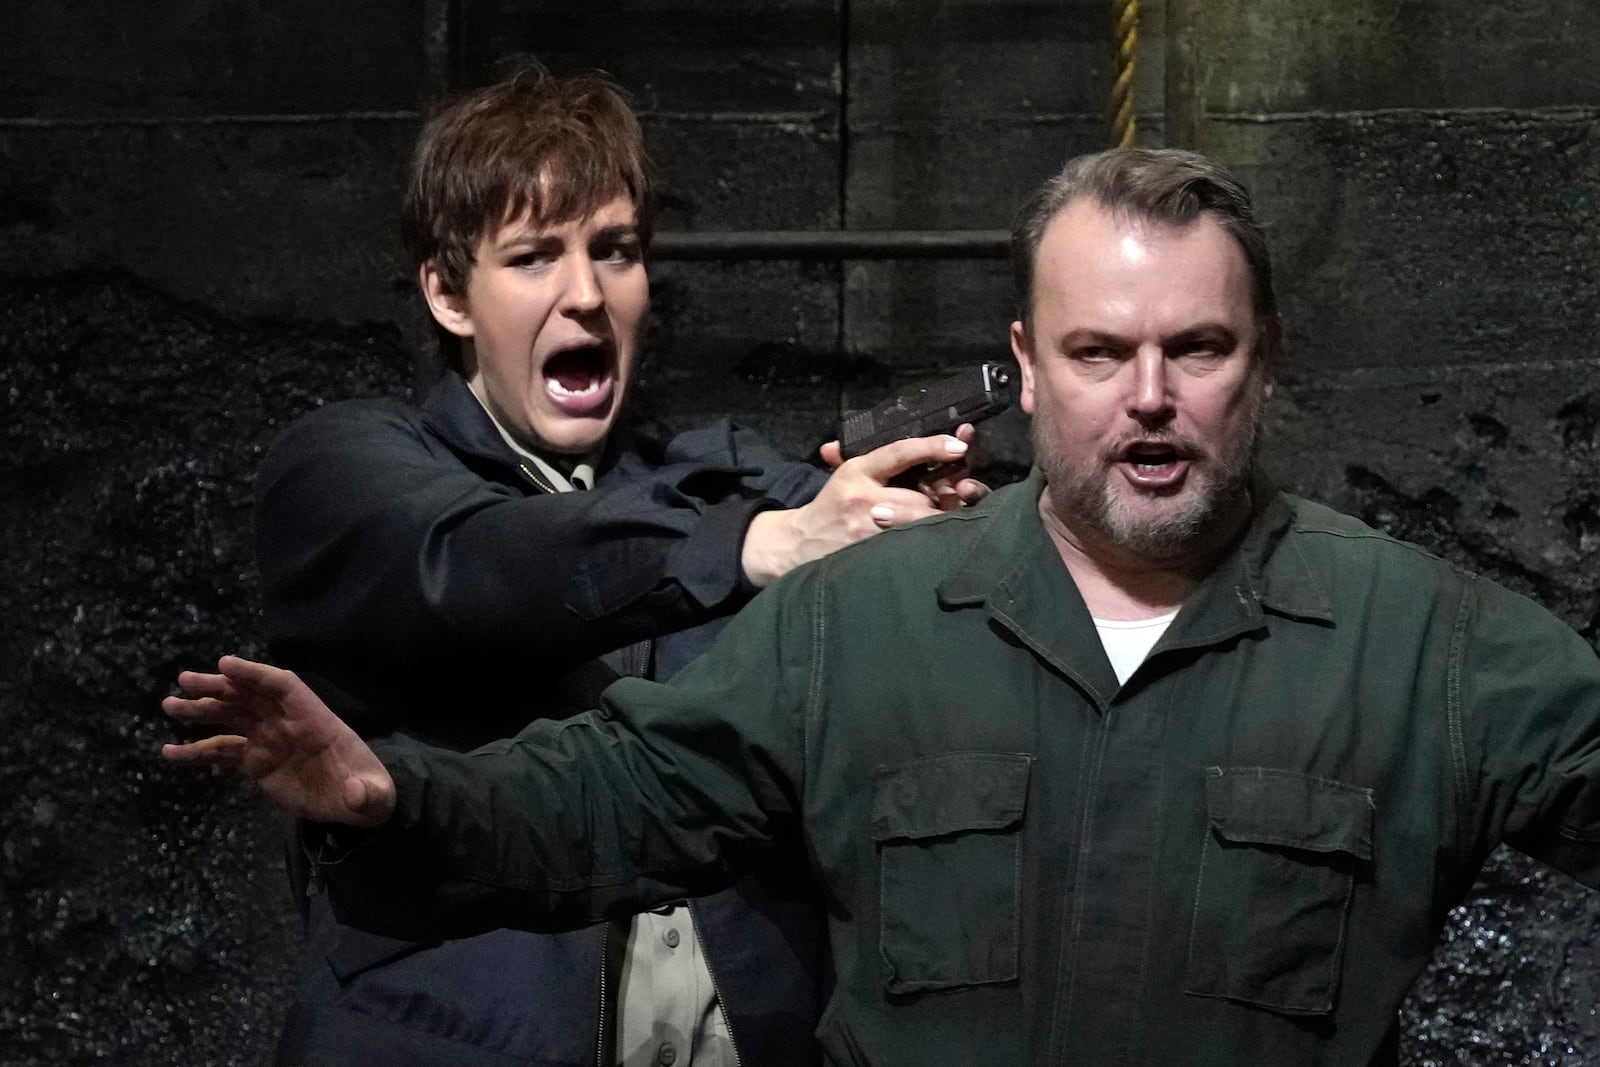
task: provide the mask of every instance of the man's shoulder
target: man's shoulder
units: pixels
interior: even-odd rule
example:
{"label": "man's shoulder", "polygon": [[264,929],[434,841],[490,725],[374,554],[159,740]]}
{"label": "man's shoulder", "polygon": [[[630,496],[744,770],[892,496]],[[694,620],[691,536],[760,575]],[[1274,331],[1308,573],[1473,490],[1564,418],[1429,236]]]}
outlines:
{"label": "man's shoulder", "polygon": [[[1478,621],[1473,625],[1538,636],[1542,641],[1576,637],[1570,624],[1558,617],[1516,573],[1481,573],[1463,563],[1374,528],[1357,518],[1315,502],[1285,496],[1293,511],[1286,538],[1292,568],[1307,568],[1330,599],[1336,616],[1347,610],[1380,608],[1366,615],[1391,621],[1419,617],[1431,604],[1454,603],[1469,609]],[[1280,548],[1270,569],[1277,573],[1277,560],[1285,557]]]}
{"label": "man's shoulder", "polygon": [[1289,535],[1320,546],[1323,550],[1334,553],[1372,553],[1386,556],[1392,554],[1395,559],[1449,566],[1447,562],[1420,545],[1401,539],[1374,527],[1357,517],[1337,510],[1327,505],[1290,494],[1283,494],[1283,499],[1290,511]]}
{"label": "man's shoulder", "polygon": [[1477,574],[1423,546],[1375,528],[1359,518],[1306,498],[1283,494],[1291,513],[1284,538],[1294,557],[1313,569],[1330,590],[1365,595],[1377,587],[1389,588],[1400,596],[1424,596],[1426,590],[1439,591],[1481,581]]}
{"label": "man's shoulder", "polygon": [[1003,516],[1007,499],[1022,487],[1008,486],[996,490],[980,503],[881,531],[873,537],[835,552],[816,562],[821,565],[821,580],[855,586],[873,577],[882,582],[910,582],[933,587],[968,555],[977,541]]}

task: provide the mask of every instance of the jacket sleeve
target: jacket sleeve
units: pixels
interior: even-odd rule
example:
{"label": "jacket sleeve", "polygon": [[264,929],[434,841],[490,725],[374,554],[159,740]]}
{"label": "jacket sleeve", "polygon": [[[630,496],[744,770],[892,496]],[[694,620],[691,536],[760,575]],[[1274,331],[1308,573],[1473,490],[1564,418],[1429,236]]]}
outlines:
{"label": "jacket sleeve", "polygon": [[1479,859],[1502,840],[1595,888],[1600,888],[1600,661],[1593,647],[1571,628],[1531,601],[1478,578],[1465,602],[1459,631],[1459,658],[1451,664],[1450,692],[1460,701],[1458,725],[1465,739],[1466,790],[1472,798],[1465,806],[1479,828]]}
{"label": "jacket sleeve", "polygon": [[258,547],[270,648],[281,662],[360,694],[373,705],[443,672],[480,671],[559,672],[613,648],[734,611],[753,593],[738,563],[746,527],[756,511],[808,500],[821,474],[802,464],[748,462],[730,429],[667,457],[660,466],[633,465],[588,492],[526,496],[483,475],[422,427],[414,412],[394,404],[355,402],[326,408],[293,424],[270,450],[258,474]]}
{"label": "jacket sleeve", "polygon": [[667,685],[626,678],[608,689],[601,710],[567,720],[534,722],[517,737],[462,755],[395,739],[375,746],[396,780],[399,807],[381,831],[343,836],[338,862],[323,862],[319,870],[344,921],[378,932],[411,939],[461,936],[501,926],[546,929],[574,926],[719,888],[758,850],[799,847],[806,725],[815,698],[813,636],[805,611],[807,567],[759,598],[733,621],[709,654]]}

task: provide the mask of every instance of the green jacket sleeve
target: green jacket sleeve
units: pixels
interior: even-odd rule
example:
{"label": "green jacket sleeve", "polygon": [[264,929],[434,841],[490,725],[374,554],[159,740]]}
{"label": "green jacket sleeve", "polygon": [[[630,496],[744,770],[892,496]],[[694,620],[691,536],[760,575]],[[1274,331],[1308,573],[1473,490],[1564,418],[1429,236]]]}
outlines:
{"label": "green jacket sleeve", "polygon": [[1533,602],[1482,579],[1471,582],[1458,631],[1458,655],[1452,657],[1449,691],[1459,699],[1459,726],[1465,741],[1464,784],[1472,799],[1465,805],[1480,833],[1476,851],[1483,855],[1501,840],[1600,889],[1600,658],[1581,636]]}
{"label": "green jacket sleeve", "polygon": [[396,816],[381,831],[342,840],[338,860],[319,859],[318,870],[346,922],[409,939],[461,936],[503,926],[537,929],[567,928],[718,888],[734,880],[743,858],[755,850],[794,846],[803,787],[804,725],[814,663],[807,606],[811,587],[808,567],[761,595],[725,631],[711,652],[666,685],[625,678],[606,691],[601,709],[572,719],[535,722],[516,737],[461,754],[398,739],[376,746],[397,782]]}

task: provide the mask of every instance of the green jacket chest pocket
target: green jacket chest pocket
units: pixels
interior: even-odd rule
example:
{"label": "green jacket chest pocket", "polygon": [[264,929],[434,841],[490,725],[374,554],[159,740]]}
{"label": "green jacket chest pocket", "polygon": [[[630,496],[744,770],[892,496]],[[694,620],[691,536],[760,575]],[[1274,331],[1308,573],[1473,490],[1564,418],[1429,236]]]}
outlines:
{"label": "green jacket chest pocket", "polygon": [[1374,807],[1371,790],[1299,773],[1274,769],[1212,767],[1205,771],[1207,819],[1189,948],[1186,992],[1250,1003],[1286,1014],[1311,1015],[1331,1013],[1337,994],[1349,906],[1356,881],[1370,877]]}
{"label": "green jacket chest pocket", "polygon": [[895,995],[1016,980],[1019,971],[1020,841],[1031,756],[1012,753],[955,753],[924,758],[879,770],[874,781],[872,832],[878,849],[880,949],[887,971],[887,991]]}

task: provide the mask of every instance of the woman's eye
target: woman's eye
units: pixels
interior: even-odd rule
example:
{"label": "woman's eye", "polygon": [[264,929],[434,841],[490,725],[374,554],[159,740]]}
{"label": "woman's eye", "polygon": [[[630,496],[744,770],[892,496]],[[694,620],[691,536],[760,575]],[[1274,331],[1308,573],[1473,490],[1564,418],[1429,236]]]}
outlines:
{"label": "woman's eye", "polygon": [[631,263],[639,261],[641,254],[639,245],[635,242],[618,242],[597,250],[597,261],[612,263]]}

